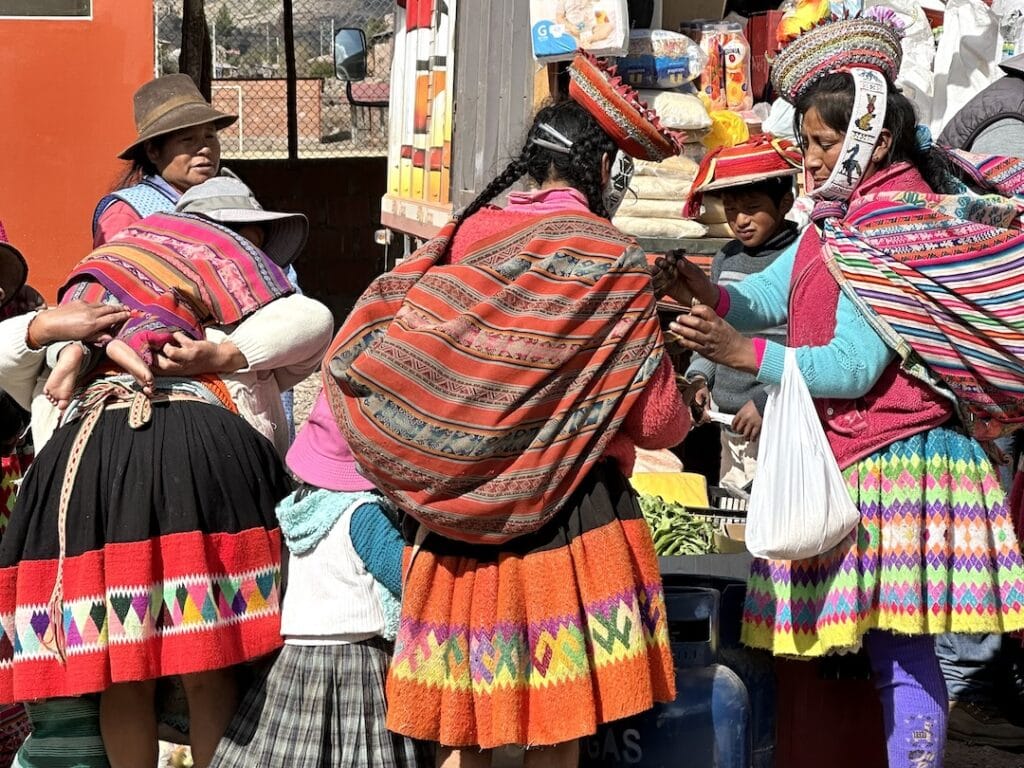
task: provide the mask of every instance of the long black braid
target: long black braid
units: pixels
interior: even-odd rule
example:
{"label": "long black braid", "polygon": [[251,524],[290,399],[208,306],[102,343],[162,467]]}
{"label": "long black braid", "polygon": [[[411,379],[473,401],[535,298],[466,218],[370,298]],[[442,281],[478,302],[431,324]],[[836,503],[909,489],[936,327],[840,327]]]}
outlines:
{"label": "long black braid", "polygon": [[[460,224],[482,208],[524,176],[528,175],[538,185],[551,181],[562,181],[579,190],[587,199],[590,210],[597,215],[608,218],[608,213],[602,200],[602,161],[605,155],[613,159],[617,149],[615,143],[586,110],[574,101],[566,100],[543,107],[538,111],[519,156],[514,160],[464,209],[459,218]],[[535,138],[552,139],[538,128],[542,124],[547,124],[572,141],[573,145],[569,154],[561,153],[533,143]]]}

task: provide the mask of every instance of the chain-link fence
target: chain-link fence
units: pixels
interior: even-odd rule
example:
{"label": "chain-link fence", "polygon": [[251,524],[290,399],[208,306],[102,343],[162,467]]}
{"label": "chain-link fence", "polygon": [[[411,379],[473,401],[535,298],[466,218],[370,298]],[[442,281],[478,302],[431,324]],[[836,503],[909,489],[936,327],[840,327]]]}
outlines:
{"label": "chain-link fence", "polygon": [[[300,158],[383,155],[387,153],[388,105],[394,34],[393,0],[292,0],[292,45],[286,38],[285,8],[282,0],[205,0],[205,13],[210,36],[213,76],[211,99],[217,108],[240,115],[238,122],[220,133],[224,158],[287,158],[289,145],[288,92],[290,51],[294,51],[295,102],[294,141]],[[160,74],[177,71],[182,38],[182,0],[158,0],[154,6]]]}

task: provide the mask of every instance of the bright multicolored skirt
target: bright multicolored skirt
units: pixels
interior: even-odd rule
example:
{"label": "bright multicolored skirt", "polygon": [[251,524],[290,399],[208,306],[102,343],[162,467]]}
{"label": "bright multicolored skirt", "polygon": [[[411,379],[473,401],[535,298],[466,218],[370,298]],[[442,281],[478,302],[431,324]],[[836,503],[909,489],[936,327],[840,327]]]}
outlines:
{"label": "bright multicolored skirt", "polygon": [[999,478],[980,445],[960,432],[941,427],[896,442],[843,471],[850,491],[861,511],[861,522],[843,543],[824,555],[800,561],[754,561],[748,586],[742,635],[744,643],[782,655],[811,657],[858,648],[864,632],[876,628],[909,635],[952,633],[1004,633],[1024,627],[1024,564]]}
{"label": "bright multicolored skirt", "polygon": [[222,407],[194,401],[154,402],[149,423],[132,430],[127,408],[104,410],[84,450],[68,507],[63,582],[64,660],[55,652],[49,606],[57,577],[59,555],[58,518],[60,488],[80,423],[71,423],[59,429],[39,453],[25,478],[0,553],[0,702],[68,697],[105,690],[110,684],[201,672],[230,666],[265,655],[281,645],[279,630],[280,535],[273,508],[289,489],[289,480],[272,444],[239,417]]}
{"label": "bright multicolored skirt", "polygon": [[611,462],[603,462],[590,473],[556,519],[537,532],[502,547],[469,545],[429,535],[409,565],[411,550],[407,548],[402,618],[387,686],[387,728],[407,736],[451,746],[553,745],[594,733],[598,725],[647,710],[656,702],[674,700],[675,690],[662,585],[650,533],[627,481]]}
{"label": "bright multicolored skirt", "polygon": [[[0,538],[5,532],[14,508],[18,487],[32,460],[31,448],[24,448],[0,459]],[[11,765],[18,750],[30,732],[31,728],[24,706],[20,704],[12,704],[0,707],[0,768],[7,768]]]}

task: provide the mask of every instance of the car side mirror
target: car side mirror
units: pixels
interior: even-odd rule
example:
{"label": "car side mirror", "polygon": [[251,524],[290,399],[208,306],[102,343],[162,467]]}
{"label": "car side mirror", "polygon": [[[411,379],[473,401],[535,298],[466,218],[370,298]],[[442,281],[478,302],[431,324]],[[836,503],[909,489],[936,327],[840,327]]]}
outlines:
{"label": "car side mirror", "polygon": [[365,34],[361,28],[341,28],[336,32],[334,40],[334,60],[336,77],[342,80],[350,82],[364,80],[367,75],[367,46]]}

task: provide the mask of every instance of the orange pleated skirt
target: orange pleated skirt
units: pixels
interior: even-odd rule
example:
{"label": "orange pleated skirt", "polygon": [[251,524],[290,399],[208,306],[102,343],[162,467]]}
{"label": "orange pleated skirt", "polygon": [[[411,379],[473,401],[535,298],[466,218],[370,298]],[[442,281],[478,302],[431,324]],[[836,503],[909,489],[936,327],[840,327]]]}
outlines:
{"label": "orange pleated skirt", "polygon": [[675,699],[674,677],[661,579],[651,537],[631,487],[612,462],[603,462],[591,472],[557,517],[537,532],[497,547],[463,544],[430,534],[414,557],[407,547],[401,623],[387,686],[389,729],[404,735],[453,747],[470,746],[484,749],[513,744],[528,746],[555,745],[594,733],[598,725],[645,711],[656,702]]}

